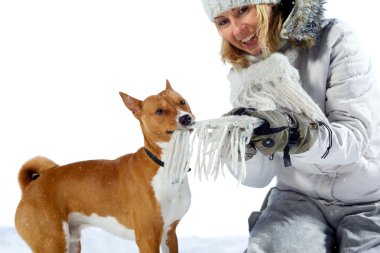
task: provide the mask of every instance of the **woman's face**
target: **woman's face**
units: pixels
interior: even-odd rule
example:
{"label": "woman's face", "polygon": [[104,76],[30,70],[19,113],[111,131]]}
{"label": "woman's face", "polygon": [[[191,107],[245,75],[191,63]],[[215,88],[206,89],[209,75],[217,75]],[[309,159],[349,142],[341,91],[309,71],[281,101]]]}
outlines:
{"label": "woman's face", "polygon": [[261,49],[259,45],[258,17],[256,7],[252,5],[234,8],[228,11],[224,12],[215,18],[214,17],[214,21],[222,37],[227,41],[237,48],[254,56],[261,54]]}

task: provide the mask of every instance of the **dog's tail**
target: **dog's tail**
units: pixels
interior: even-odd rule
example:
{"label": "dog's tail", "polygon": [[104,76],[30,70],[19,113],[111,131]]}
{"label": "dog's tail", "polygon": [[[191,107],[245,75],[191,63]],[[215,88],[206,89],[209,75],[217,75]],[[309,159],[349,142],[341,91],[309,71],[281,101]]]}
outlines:
{"label": "dog's tail", "polygon": [[31,182],[37,179],[43,171],[59,166],[48,158],[38,156],[38,157],[33,158],[25,163],[20,170],[18,178],[19,182],[22,192],[24,192],[26,188],[30,183]]}

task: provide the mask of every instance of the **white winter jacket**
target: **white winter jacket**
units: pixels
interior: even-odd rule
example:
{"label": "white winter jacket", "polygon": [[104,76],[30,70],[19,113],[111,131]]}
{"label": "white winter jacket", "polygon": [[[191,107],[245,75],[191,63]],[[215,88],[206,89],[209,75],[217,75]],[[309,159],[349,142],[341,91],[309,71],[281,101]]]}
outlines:
{"label": "white winter jacket", "polygon": [[[282,154],[275,154],[272,160],[258,152],[253,158],[247,161],[247,176],[242,184],[254,187],[266,187],[276,175],[277,177],[277,188],[292,190],[314,197],[328,200],[334,203],[343,204],[349,204],[376,201],[380,200],[380,87],[374,80],[372,67],[369,59],[359,42],[348,26],[336,20],[323,20],[319,38],[316,46],[301,52],[295,58],[290,60],[295,68],[298,69],[303,87],[325,113],[329,121],[328,127],[321,126],[319,137],[311,149],[304,153],[291,156],[292,166],[284,168]],[[231,82],[231,94],[235,94],[240,84]],[[282,51],[286,55],[292,55],[288,46]],[[322,158],[329,146],[331,146],[327,156]]]}

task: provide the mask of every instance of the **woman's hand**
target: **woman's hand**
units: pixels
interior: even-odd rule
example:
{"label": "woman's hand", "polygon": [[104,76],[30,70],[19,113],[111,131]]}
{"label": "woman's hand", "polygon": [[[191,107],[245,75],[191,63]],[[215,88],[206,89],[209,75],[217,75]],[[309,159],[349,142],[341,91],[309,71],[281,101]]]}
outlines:
{"label": "woman's hand", "polygon": [[254,130],[252,140],[255,144],[256,148],[261,152],[268,155],[274,154],[275,152],[284,151],[287,146],[290,154],[297,154],[302,153],[310,149],[310,148],[314,143],[318,135],[318,130],[319,126],[317,122],[310,119],[302,115],[290,112],[268,111],[262,111],[260,112],[256,111],[250,115],[264,120],[264,124]]}
{"label": "woman's hand", "polygon": [[[266,155],[271,155],[277,152],[284,152],[284,159],[286,154],[297,154],[302,153],[310,149],[310,148],[314,143],[318,135],[319,123],[303,115],[290,112],[281,112],[276,110],[266,111],[257,111],[252,108],[239,107],[234,109],[225,115],[247,115],[264,120],[264,123],[259,127],[254,130],[251,141],[260,152]],[[290,165],[290,157],[288,163],[285,160],[285,165]]]}

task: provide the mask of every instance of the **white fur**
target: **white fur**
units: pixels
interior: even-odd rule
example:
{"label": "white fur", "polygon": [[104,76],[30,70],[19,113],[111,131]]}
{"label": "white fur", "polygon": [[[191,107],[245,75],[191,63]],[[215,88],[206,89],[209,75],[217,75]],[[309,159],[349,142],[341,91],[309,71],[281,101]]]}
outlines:
{"label": "white fur", "polygon": [[78,212],[74,212],[69,214],[68,222],[63,222],[63,227],[66,234],[68,248],[70,252],[75,252],[77,246],[78,248],[78,243],[80,240],[81,230],[89,226],[94,226],[102,229],[122,238],[127,239],[134,240],[135,238],[134,230],[128,228],[122,225],[118,222],[116,218],[110,216],[106,217],[101,217],[94,213],[92,215],[88,216]]}
{"label": "white fur", "polygon": [[[157,200],[160,204],[161,212],[164,224],[163,238],[161,244],[161,249],[164,253],[169,252],[169,250],[166,244],[167,234],[170,229],[173,222],[178,221],[185,215],[188,210],[190,206],[191,200],[191,194],[189,186],[187,176],[181,182],[173,183],[169,181],[166,177],[165,169],[162,167],[160,167],[157,173],[152,180],[152,186]],[[162,157],[165,162],[165,147],[167,147],[167,143],[159,143],[158,145],[162,148],[163,153]]]}
{"label": "white fur", "polygon": [[63,222],[63,228],[66,240],[66,252],[70,253],[68,252],[70,252],[70,235],[69,226],[67,222]]}
{"label": "white fur", "polygon": [[80,230],[71,231],[70,226],[67,222],[63,222],[63,228],[66,240],[66,252],[69,253],[75,253],[79,252],[80,234]]}

